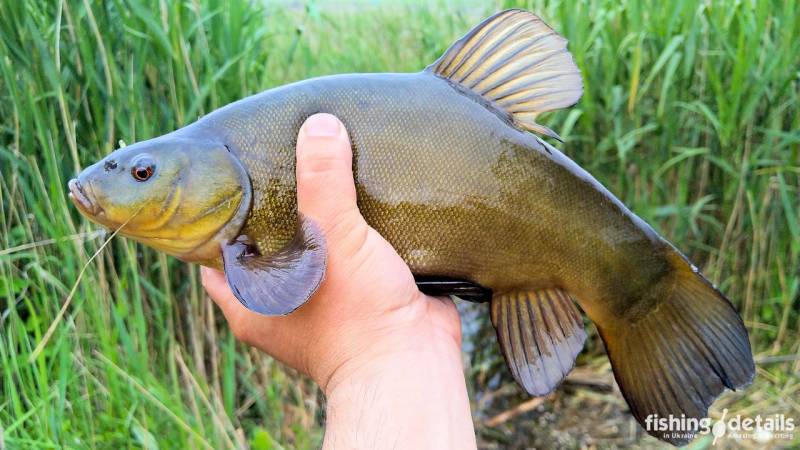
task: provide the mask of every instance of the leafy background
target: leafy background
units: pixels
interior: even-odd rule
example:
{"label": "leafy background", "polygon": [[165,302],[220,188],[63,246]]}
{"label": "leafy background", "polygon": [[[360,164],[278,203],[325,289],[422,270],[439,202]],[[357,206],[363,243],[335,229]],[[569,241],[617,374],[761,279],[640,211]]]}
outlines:
{"label": "leafy background", "polygon": [[[534,10],[570,40],[570,48],[584,75],[585,95],[577,107],[548,116],[549,124],[567,139],[562,148],[691,257],[740,309],[750,332],[758,366],[756,383],[744,392],[728,394],[712,408],[713,418],[725,409],[746,415],[783,413],[800,418],[800,299],[800,117],[798,110],[800,71],[800,14],[794,1],[641,1],[636,0],[268,2],[241,0],[146,1],[142,0],[0,1],[0,413],[0,448],[315,448],[320,444],[324,420],[322,398],[313,384],[268,358],[237,344],[200,288],[196,269],[120,238],[103,248],[103,232],[79,217],[66,197],[65,184],[76,172],[118,146],[169,132],[231,101],[291,81],[332,73],[420,70],[483,17],[508,6]],[[462,305],[468,337],[465,353],[476,425],[483,448],[659,446],[635,425],[613,383],[608,364],[594,329],[576,370],[556,393],[541,401],[522,397],[504,370],[481,306]],[[726,442],[725,446],[799,446],[798,441]],[[709,447],[711,438],[704,436],[692,446]]]}

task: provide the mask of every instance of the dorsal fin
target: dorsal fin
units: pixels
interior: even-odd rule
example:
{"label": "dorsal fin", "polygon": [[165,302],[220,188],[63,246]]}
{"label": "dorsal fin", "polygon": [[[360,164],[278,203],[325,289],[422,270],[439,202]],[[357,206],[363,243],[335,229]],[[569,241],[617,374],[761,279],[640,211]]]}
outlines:
{"label": "dorsal fin", "polygon": [[536,123],[535,119],[541,113],[571,106],[579,100],[583,91],[580,72],[566,48],[567,41],[535,15],[524,10],[507,10],[488,18],[455,43],[435,62],[425,70],[456,83],[486,99],[500,109],[509,113],[518,127],[559,139],[558,135],[548,128]]}

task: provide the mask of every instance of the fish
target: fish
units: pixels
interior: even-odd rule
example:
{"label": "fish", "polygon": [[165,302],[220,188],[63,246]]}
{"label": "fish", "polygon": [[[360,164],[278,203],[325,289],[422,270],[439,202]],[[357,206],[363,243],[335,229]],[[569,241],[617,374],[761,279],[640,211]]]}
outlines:
{"label": "fish", "polygon": [[570,371],[586,340],[582,311],[596,327],[605,346],[617,384],[634,417],[653,436],[676,445],[687,444],[693,433],[673,434],[648,427],[654,418],[706,418],[710,404],[727,388],[734,390],[748,385],[754,377],[754,363],[747,331],[734,306],[679,250],[623,204],[595,178],[547,141],[561,137],[536,120],[541,114],[575,105],[583,94],[583,79],[564,38],[534,13],[508,9],[486,19],[451,46],[440,58],[419,73],[340,74],[306,80],[271,89],[229,104],[176,131],[115,150],[68,182],[69,196],[86,218],[183,261],[223,269],[232,292],[246,308],[264,315],[288,315],[308,301],[322,281],[326,267],[325,239],[317,224],[297,212],[294,152],[299,128],[310,115],[322,112],[336,115],[347,127],[353,148],[353,170],[359,208],[367,222],[388,240],[409,266],[422,292],[488,303],[500,348],[515,381],[532,397],[552,393]]}

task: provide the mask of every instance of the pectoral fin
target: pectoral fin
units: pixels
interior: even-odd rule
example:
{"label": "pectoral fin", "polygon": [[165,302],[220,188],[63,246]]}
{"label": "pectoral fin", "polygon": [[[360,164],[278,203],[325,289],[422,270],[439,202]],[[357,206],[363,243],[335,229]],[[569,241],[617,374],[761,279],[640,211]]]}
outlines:
{"label": "pectoral fin", "polygon": [[546,395],[556,388],[573,367],[576,356],[582,349],[586,338],[581,317],[571,298],[565,291],[558,289],[545,289],[531,292],[512,292],[494,295],[491,305],[491,319],[496,329],[501,349],[514,378],[528,393],[534,396]]}
{"label": "pectoral fin", "polygon": [[324,277],[326,265],[326,251],[325,240],[321,230],[311,219],[302,216],[298,217],[298,228],[293,240],[278,253],[262,256],[246,236],[241,236],[231,243],[222,246],[224,269],[229,286],[239,301],[250,310],[267,316],[287,315],[303,305],[316,291]]}

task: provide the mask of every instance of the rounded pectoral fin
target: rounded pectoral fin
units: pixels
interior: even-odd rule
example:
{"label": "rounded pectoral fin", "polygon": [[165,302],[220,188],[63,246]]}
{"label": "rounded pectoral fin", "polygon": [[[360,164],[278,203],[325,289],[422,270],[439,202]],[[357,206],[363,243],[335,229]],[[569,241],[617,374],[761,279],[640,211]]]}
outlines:
{"label": "rounded pectoral fin", "polygon": [[260,314],[271,316],[287,315],[306,303],[316,291],[324,278],[326,263],[326,251],[325,240],[321,230],[314,221],[301,215],[298,219],[298,228],[293,239],[286,247],[274,254],[262,256],[246,236],[240,236],[234,241],[222,246],[224,269],[227,281],[234,294],[243,305],[250,310]]}

